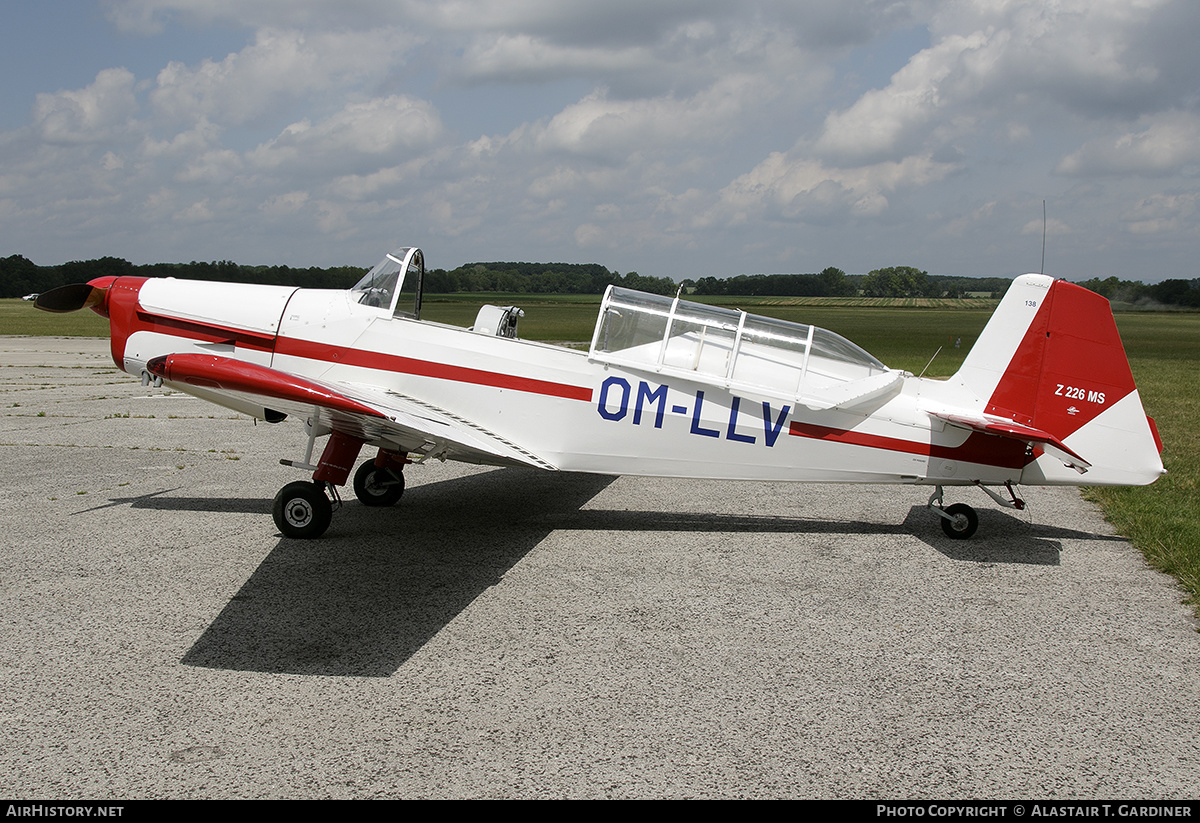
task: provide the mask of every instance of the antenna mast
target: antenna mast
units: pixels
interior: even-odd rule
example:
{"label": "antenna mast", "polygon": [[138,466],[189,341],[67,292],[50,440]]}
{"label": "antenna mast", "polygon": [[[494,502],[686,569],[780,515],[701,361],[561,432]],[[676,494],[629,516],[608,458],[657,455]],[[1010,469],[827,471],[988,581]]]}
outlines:
{"label": "antenna mast", "polygon": [[1039,273],[1044,274],[1045,266],[1045,254],[1047,229],[1046,210],[1046,201],[1043,199],[1043,238],[1042,251],[1041,268]]}

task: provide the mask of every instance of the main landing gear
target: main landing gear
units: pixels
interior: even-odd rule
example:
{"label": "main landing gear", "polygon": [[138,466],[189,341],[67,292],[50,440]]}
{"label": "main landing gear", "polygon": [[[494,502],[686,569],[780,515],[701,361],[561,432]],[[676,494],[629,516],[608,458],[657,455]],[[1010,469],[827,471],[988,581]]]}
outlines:
{"label": "main landing gear", "polygon": [[284,536],[299,539],[318,537],[326,531],[331,522],[333,509],[332,503],[325,490],[326,483],[313,481],[295,481],[284,486],[274,499],[273,516],[276,526]]}
{"label": "main landing gear", "polygon": [[[280,460],[281,464],[314,471],[313,480],[292,482],[283,487],[275,498],[272,511],[275,524],[283,536],[295,539],[309,539],[321,536],[331,524],[333,511],[342,504],[336,488],[345,484],[364,441],[336,432],[332,433],[318,464],[310,465],[313,442],[320,433],[310,426],[308,450],[304,461]],[[354,473],[353,486],[357,498],[365,505],[374,507],[394,505],[404,493],[403,466],[410,462],[403,453],[380,449],[375,459],[365,463]]]}
{"label": "main landing gear", "polygon": [[[943,486],[937,485],[926,506],[932,509],[941,519],[941,525],[945,534],[952,539],[968,539],[976,532],[978,525],[978,516],[972,507],[962,503],[943,506]],[[1000,505],[1018,510],[1025,509],[1025,501],[1015,496],[1010,482],[1004,484],[1009,493],[1010,499],[1006,500],[998,494],[977,481],[975,485],[987,494]]]}
{"label": "main landing gear", "polygon": [[399,501],[405,490],[405,481],[402,471],[403,463],[394,466],[391,461],[381,467],[378,459],[363,463],[355,473],[353,480],[353,488],[356,496],[365,506],[384,507],[393,505]]}

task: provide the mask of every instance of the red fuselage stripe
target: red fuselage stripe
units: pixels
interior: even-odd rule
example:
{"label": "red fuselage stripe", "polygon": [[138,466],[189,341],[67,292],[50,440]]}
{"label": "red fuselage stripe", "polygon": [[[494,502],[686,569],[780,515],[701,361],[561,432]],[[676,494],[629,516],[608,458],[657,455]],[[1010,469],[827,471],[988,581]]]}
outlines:
{"label": "red fuselage stripe", "polygon": [[125,331],[123,338],[135,331],[147,331],[208,342],[232,342],[241,347],[298,357],[327,363],[355,366],[558,397],[575,400],[590,401],[593,394],[590,388],[410,358],[291,338],[282,337],[158,315],[138,309],[131,328]]}
{"label": "red fuselage stripe", "polygon": [[804,423],[793,420],[789,427],[789,434],[836,443],[966,462],[1009,468],[1021,468],[1026,464],[1025,445],[1018,441],[1002,437],[973,433],[958,447],[943,446],[863,433]]}
{"label": "red fuselage stripe", "polygon": [[145,326],[138,326],[155,332],[210,342],[229,342],[239,346],[267,352],[272,351],[275,339],[274,335],[194,321],[149,314],[143,310],[139,310],[138,318]]}
{"label": "red fuselage stripe", "polygon": [[447,364],[291,338],[279,337],[276,344],[276,354],[293,356],[325,362],[415,375],[458,382],[489,386],[574,400],[591,401],[592,390],[588,388]]}

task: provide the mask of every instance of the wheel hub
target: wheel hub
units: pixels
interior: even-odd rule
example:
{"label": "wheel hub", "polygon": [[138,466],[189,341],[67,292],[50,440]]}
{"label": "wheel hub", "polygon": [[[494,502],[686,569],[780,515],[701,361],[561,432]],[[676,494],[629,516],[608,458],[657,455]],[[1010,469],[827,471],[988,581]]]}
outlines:
{"label": "wheel hub", "polygon": [[302,528],[310,523],[313,518],[313,510],[311,505],[308,501],[301,499],[294,499],[288,503],[285,509],[285,516],[289,524],[298,528]]}

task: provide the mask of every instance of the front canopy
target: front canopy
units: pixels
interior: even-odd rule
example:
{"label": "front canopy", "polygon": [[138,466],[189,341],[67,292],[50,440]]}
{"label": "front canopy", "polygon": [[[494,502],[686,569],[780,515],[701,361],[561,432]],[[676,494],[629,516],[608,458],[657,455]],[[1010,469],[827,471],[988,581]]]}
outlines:
{"label": "front canopy", "polygon": [[385,309],[394,316],[419,319],[423,273],[423,255],[420,249],[408,247],[389,252],[383,260],[370,270],[351,290],[357,303],[364,305]]}

